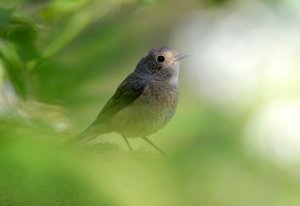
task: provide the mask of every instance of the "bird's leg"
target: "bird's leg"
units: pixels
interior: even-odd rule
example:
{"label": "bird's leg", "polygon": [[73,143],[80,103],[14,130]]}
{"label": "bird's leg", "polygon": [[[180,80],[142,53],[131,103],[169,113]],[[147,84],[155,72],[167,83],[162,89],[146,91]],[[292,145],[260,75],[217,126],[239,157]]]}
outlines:
{"label": "bird's leg", "polygon": [[126,143],[126,144],[131,152],[132,150],[133,152],[133,150],[130,144],[129,143],[128,139],[124,136],[122,136]]}
{"label": "bird's leg", "polygon": [[147,138],[145,137],[140,137],[143,139],[151,145],[164,156],[167,157],[166,153],[157,146]]}

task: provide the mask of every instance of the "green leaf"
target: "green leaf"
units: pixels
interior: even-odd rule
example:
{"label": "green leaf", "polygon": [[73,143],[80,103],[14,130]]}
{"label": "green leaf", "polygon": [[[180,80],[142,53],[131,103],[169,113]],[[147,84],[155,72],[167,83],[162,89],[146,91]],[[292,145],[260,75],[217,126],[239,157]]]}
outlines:
{"label": "green leaf", "polygon": [[5,70],[10,80],[19,96],[23,99],[27,98],[26,97],[25,69],[19,56],[14,45],[13,44],[9,42],[5,42],[5,43],[0,41],[0,57],[3,61]]}

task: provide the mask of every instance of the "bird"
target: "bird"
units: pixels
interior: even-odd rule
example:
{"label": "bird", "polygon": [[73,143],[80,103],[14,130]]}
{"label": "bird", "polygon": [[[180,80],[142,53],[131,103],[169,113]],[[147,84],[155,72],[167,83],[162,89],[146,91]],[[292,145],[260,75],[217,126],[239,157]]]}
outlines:
{"label": "bird", "polygon": [[161,154],[166,155],[165,152],[148,139],[148,136],[156,132],[165,126],[171,119],[174,116],[178,102],[179,94],[179,79],[180,61],[190,55],[180,53],[170,48],[164,46],[162,47],[156,47],[151,49],[141,58],[133,72],[128,75],[125,79],[118,87],[113,95],[104,106],[94,121],[80,134],[73,139],[72,142],[87,142],[102,134],[114,132],[119,133],[123,138],[129,150],[133,150],[127,138],[141,138],[150,144]]}

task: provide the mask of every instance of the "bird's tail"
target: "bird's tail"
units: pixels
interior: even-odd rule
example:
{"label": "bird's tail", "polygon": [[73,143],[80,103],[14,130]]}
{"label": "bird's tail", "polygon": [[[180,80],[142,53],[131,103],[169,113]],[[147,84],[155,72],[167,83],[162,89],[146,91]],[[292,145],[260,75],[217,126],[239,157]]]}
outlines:
{"label": "bird's tail", "polygon": [[99,128],[99,125],[91,124],[90,126],[78,135],[73,138],[68,142],[71,143],[85,143],[91,140],[96,138],[98,136],[102,134],[106,133],[108,132],[101,127],[101,125]]}

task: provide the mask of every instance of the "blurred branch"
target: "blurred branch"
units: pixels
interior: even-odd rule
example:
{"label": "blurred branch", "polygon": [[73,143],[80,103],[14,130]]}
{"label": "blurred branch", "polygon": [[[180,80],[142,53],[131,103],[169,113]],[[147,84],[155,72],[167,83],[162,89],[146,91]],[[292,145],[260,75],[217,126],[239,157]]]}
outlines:
{"label": "blurred branch", "polygon": [[[108,1],[102,1],[74,2],[71,6],[72,10],[67,11],[72,13],[71,17],[68,21],[55,37],[58,37],[48,44],[43,52],[43,57],[47,57],[51,56],[66,46],[73,39],[89,25],[94,22],[100,19],[100,18],[121,8],[122,4],[129,1],[123,0],[118,0],[112,1],[106,0]],[[139,1],[133,1],[130,3],[136,3]]]}
{"label": "blurred branch", "polygon": [[[117,0],[111,1],[98,1],[94,0],[88,1],[81,0],[77,1],[49,1],[37,9],[31,18],[38,18],[43,21],[38,23],[44,25],[50,29],[45,32],[46,41],[40,43],[39,52],[35,44],[37,37],[40,37],[43,30],[37,30],[42,27],[37,23],[32,21],[30,17],[22,14],[14,9],[0,8],[0,57],[2,60],[3,66],[17,93],[22,99],[26,99],[27,94],[26,85],[26,74],[29,69],[33,69],[40,58],[49,58],[65,47],[88,26],[102,17],[120,9],[123,4],[135,4],[140,1]],[[58,18],[59,22],[51,25],[51,20]],[[34,2],[27,2],[28,8]]]}

